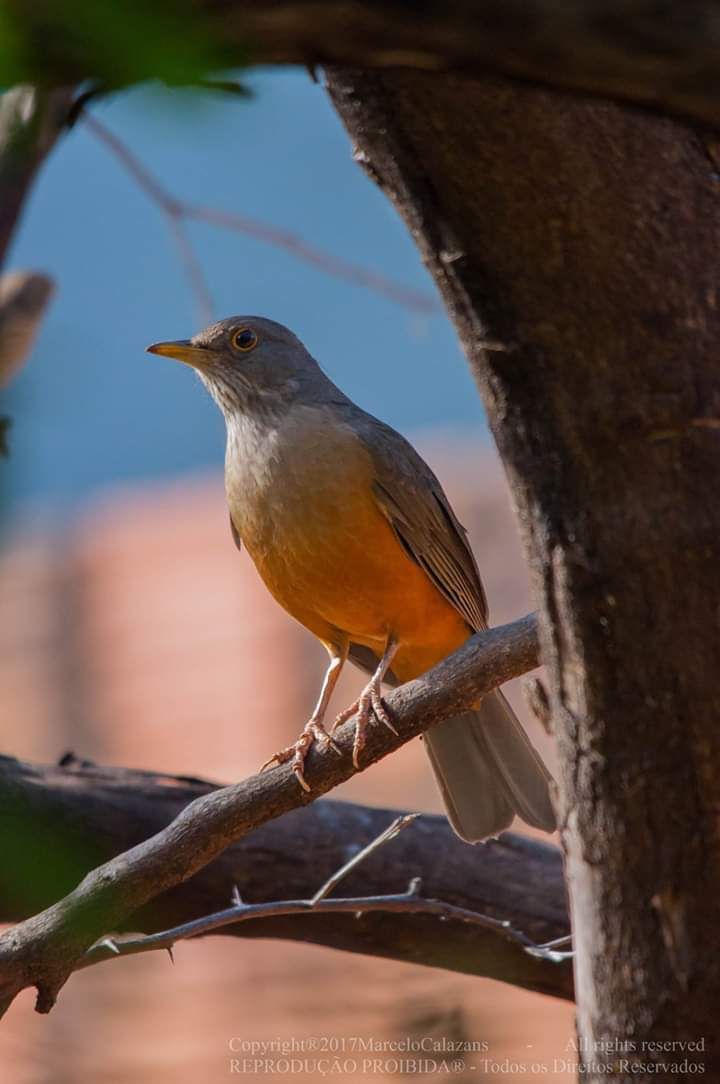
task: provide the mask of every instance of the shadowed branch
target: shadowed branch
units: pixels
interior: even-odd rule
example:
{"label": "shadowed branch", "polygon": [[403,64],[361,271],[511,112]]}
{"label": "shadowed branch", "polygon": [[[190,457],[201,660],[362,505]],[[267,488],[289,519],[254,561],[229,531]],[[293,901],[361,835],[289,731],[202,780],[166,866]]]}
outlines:
{"label": "shadowed branch", "polygon": [[331,876],[310,898],[284,899],[253,904],[244,902],[237,886],[233,886],[231,906],[154,934],[129,938],[105,937],[91,947],[78,964],[78,969],[111,959],[158,950],[172,951],[177,942],[225,930],[236,924],[261,918],[306,915],[346,914],[358,919],[372,913],[425,915],[454,920],[487,930],[520,946],[532,956],[556,964],[572,957],[572,951],[566,951],[570,936],[555,938],[549,943],[537,944],[522,931],[514,929],[510,919],[499,919],[442,900],[430,899],[422,895],[422,877],[413,877],[403,893],[328,898],[338,884],[382,846],[394,839],[417,819],[420,814],[406,814],[395,818],[388,827]]}
{"label": "shadowed branch", "polygon": [[[353,726],[350,721],[336,733],[341,756],[313,752],[308,759],[306,776],[313,790],[310,796],[300,789],[289,766],[282,766],[196,798],[150,838],[93,870],[65,898],[16,926],[0,938],[0,1006],[4,1011],[19,991],[30,985],[38,988],[38,1011],[48,1011],[68,976],[76,969],[90,946],[110,932],[122,929],[133,915],[131,928],[137,929],[138,911],[160,894],[181,885],[237,841],[282,814],[299,810],[354,774],[352,763]],[[362,767],[369,766],[435,724],[464,710],[496,686],[537,666],[538,658],[535,617],[530,615],[514,623],[478,634],[430,672],[392,692],[387,702],[397,721],[398,736],[381,727],[370,728]],[[407,865],[400,883],[392,886],[394,893],[413,876],[425,877],[425,861]],[[546,942],[568,931],[556,926],[554,930],[524,930],[535,943]],[[470,864],[485,853],[456,843]],[[230,895],[226,894],[207,901],[202,913],[210,911]],[[294,847],[306,843],[305,827],[298,827]],[[348,916],[306,916],[319,923]],[[439,853],[446,853],[450,833],[448,828]],[[417,921],[439,922],[438,916],[422,915]],[[449,899],[441,890],[432,890],[432,898]],[[332,836],[335,828],[331,817],[325,831]],[[322,818],[326,803],[322,803],[315,815]],[[315,847],[310,850],[315,878]],[[298,916],[278,921],[300,922]],[[10,779],[8,793],[12,799],[13,785]],[[487,914],[488,907],[472,907]],[[138,842],[136,835],[126,842]]]}
{"label": "shadowed branch", "polygon": [[[13,73],[28,81],[84,83],[89,77],[113,86],[159,76],[198,85],[208,72],[242,64],[332,65],[411,69],[476,76],[493,74],[584,94],[588,93],[679,113],[716,126],[720,115],[720,24],[716,0],[685,0],[681,5],[659,0],[492,0],[388,0],[234,0],[196,0],[141,7],[114,0],[92,18],[96,5],[62,5],[64,21],[48,56],[45,4],[13,4],[11,28],[23,47],[14,57]],[[127,47],[136,35],[143,37],[143,49]],[[94,32],[81,33],[88,17]],[[119,20],[126,33],[116,33]]]}

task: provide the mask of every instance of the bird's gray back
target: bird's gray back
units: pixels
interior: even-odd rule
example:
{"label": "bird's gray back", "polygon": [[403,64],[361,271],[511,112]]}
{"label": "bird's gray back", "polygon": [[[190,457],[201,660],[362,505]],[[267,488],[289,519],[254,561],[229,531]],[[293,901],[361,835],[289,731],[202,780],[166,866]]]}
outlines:
{"label": "bird's gray back", "polygon": [[487,627],[488,606],[478,569],[463,526],[458,520],[437,477],[408,440],[390,426],[364,411],[347,398],[333,406],[337,416],[356,433],[371,456],[374,464],[376,496],[392,525],[401,543],[412,558],[423,567],[439,589],[461,614],[473,630]]}

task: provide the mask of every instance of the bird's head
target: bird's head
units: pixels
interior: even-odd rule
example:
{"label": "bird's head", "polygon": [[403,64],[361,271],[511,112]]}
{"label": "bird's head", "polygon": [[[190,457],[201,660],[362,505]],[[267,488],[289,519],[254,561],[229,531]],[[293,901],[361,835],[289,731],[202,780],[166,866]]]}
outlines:
{"label": "bird's head", "polygon": [[294,334],[284,326],[266,318],[254,316],[234,316],[210,325],[188,340],[158,342],[147,347],[148,352],[177,359],[191,366],[196,370],[226,416],[259,408],[271,410],[293,401],[306,389],[312,389],[326,380],[317,363]]}

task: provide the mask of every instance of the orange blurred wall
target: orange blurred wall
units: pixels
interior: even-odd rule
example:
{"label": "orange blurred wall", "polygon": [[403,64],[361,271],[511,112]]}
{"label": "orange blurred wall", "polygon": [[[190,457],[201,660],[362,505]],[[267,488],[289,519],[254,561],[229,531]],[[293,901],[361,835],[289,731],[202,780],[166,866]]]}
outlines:
{"label": "orange blurred wall", "polygon": [[[2,752],[29,759],[55,760],[69,749],[92,760],[230,780],[252,773],[269,754],[296,735],[314,703],[325,660],[324,650],[273,603],[245,554],[237,554],[230,537],[220,480],[200,477],[181,482],[112,491],[86,508],[70,527],[18,527],[0,556],[0,659]],[[501,984],[302,945],[214,939],[178,946],[174,968],[163,953],[105,964],[71,978],[49,1018],[34,1015],[29,992],[16,1002],[0,1028],[1,1078],[14,1084],[215,1082],[234,1076],[231,1061],[253,1041],[329,1035],[336,1042],[355,1036],[463,1036],[489,1047],[453,1074],[453,1080],[573,1080],[562,1068],[573,1033],[572,1007]],[[488,591],[495,624],[529,610],[526,572],[504,481],[496,459],[485,448],[435,439],[417,442],[438,472],[470,534]],[[418,742],[341,787],[339,796],[366,803],[432,810],[441,808]],[[527,716],[518,688],[509,692],[543,754],[552,761],[551,742]],[[344,1082],[377,1080],[381,1066],[343,1070]],[[338,709],[360,685],[359,676],[347,674],[335,699]],[[266,1080],[270,1070],[244,1067],[245,1080]],[[409,1074],[417,1080],[436,1079],[420,1066]],[[386,1062],[384,1079],[393,1079],[394,1064]]]}

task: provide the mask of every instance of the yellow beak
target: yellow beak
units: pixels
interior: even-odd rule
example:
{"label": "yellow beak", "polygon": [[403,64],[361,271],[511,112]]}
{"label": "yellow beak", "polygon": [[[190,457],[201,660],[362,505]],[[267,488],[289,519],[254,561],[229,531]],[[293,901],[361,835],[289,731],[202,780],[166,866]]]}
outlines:
{"label": "yellow beak", "polygon": [[154,343],[146,348],[146,352],[167,356],[199,369],[203,368],[207,365],[209,352],[204,348],[195,345],[188,339]]}

